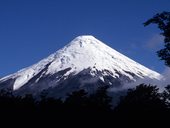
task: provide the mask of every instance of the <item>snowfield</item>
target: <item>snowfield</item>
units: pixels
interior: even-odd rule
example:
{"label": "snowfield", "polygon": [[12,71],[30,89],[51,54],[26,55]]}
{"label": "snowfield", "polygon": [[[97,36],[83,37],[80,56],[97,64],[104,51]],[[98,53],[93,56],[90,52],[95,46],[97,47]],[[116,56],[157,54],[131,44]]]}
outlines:
{"label": "snowfield", "polygon": [[[90,35],[83,35],[85,36],[81,36],[77,37],[67,45],[63,48],[50,55],[50,56],[31,66],[21,70],[15,73],[0,79],[0,83],[2,83],[11,79],[15,80],[15,81],[12,86],[13,86],[13,90],[17,90],[21,88],[23,86],[27,84],[28,86],[28,82],[34,78],[35,82],[30,85],[33,86],[40,81],[41,81],[41,78],[45,78],[45,76],[51,76],[62,71],[68,70],[61,76],[56,76],[56,78],[55,83],[59,82],[64,79],[65,81],[71,75],[73,76],[78,74],[84,70],[86,69],[90,69],[90,74],[92,77],[96,76],[99,72],[103,72],[97,77],[102,81],[105,82],[106,79],[105,76],[110,76],[116,79],[122,76],[126,77],[132,81],[136,81],[137,79],[136,78],[144,79],[145,78],[160,80],[162,76],[158,73],[149,69],[118,52],[105,44],[94,37]],[[109,81],[110,83],[108,84],[113,84]]]}

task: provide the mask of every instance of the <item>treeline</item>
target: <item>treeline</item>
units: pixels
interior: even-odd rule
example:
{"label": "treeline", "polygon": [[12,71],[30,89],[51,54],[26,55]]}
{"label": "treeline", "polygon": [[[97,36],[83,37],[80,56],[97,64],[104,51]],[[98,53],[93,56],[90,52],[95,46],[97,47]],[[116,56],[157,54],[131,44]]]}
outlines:
{"label": "treeline", "polygon": [[8,117],[6,118],[11,119],[15,120],[18,117],[22,117],[21,119],[25,120],[26,119],[30,121],[34,119],[35,122],[40,121],[43,123],[43,121],[50,121],[58,123],[70,121],[73,123],[81,122],[87,124],[95,123],[97,125],[104,124],[116,126],[126,126],[140,124],[140,126],[154,126],[158,127],[158,126],[162,127],[167,125],[169,120],[170,112],[170,86],[165,87],[165,91],[160,93],[158,88],[155,86],[141,84],[135,88],[128,90],[127,95],[120,98],[120,101],[116,107],[112,109],[112,99],[107,93],[107,86],[100,87],[94,94],[88,94],[85,90],[81,90],[73,92],[67,96],[65,100],[51,98],[47,97],[47,93],[45,92],[42,93],[39,100],[37,100],[30,94],[24,96],[26,97],[15,96],[9,91],[1,90],[0,95],[0,112],[1,118]]}

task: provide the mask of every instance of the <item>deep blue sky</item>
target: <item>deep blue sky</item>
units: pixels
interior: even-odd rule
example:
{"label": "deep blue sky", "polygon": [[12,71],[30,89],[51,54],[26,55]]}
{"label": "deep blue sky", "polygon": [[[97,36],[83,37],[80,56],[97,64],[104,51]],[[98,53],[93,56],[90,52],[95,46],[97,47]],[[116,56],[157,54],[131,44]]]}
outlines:
{"label": "deep blue sky", "polygon": [[159,72],[163,72],[165,67],[162,61],[159,60],[155,53],[162,46],[161,42],[162,38],[158,35],[159,31],[156,26],[152,26],[144,27],[142,23],[153,16],[156,13],[164,11],[170,11],[170,0],[0,0],[0,77],[1,77],[14,72],[20,69],[31,65],[54,52],[68,43],[77,36],[82,35],[92,35],[118,51],[146,66]]}

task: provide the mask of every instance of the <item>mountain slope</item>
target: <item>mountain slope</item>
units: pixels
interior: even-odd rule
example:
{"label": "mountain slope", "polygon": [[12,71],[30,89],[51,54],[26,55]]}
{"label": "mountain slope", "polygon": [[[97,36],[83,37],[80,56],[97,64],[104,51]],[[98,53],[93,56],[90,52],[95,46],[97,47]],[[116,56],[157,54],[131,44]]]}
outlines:
{"label": "mountain slope", "polygon": [[0,88],[4,88],[8,87],[16,91],[25,92],[35,93],[40,92],[44,89],[48,89],[52,88],[56,92],[64,94],[67,89],[68,91],[76,89],[85,87],[86,88],[95,88],[102,84],[106,84],[112,86],[118,86],[141,79],[149,78],[150,79],[155,79],[159,80],[161,76],[156,72],[149,69],[130,59],[122,54],[111,48],[92,36],[79,36],[72,41],[67,45],[53,54],[37,63],[27,68],[21,70],[16,73],[10,75],[0,79]]}

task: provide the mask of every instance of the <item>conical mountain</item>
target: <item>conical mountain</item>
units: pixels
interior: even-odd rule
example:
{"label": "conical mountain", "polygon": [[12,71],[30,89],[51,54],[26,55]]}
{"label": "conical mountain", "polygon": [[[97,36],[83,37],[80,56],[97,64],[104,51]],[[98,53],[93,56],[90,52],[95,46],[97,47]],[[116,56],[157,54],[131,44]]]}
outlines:
{"label": "conical mountain", "polygon": [[135,81],[141,79],[155,79],[160,80],[160,74],[145,67],[113,49],[105,44],[94,37],[89,35],[81,36],[76,38],[63,48],[50,55],[50,56],[31,66],[21,70],[15,73],[0,79],[0,88],[10,88],[17,92],[22,93],[31,93],[36,94],[44,90],[51,90],[51,95],[61,96],[67,93],[77,89],[84,88],[82,89],[92,90],[96,88],[101,85],[108,85],[114,87],[122,86],[127,83]]}

